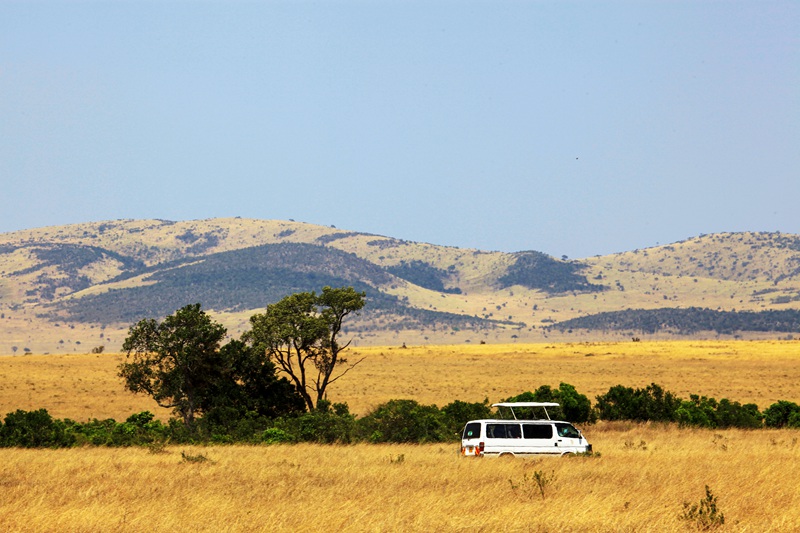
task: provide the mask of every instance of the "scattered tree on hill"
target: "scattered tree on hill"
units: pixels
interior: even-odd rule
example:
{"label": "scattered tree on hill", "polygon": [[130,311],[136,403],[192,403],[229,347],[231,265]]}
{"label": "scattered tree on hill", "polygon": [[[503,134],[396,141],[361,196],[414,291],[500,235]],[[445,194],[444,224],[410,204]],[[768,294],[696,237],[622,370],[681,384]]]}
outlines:
{"label": "scattered tree on hill", "polygon": [[336,288],[324,287],[322,293],[306,292],[292,294],[275,303],[268,306],[265,313],[252,316],[250,320],[252,329],[243,335],[243,340],[259,352],[263,353],[291,378],[309,411],[316,409],[324,399],[327,387],[341,377],[361,361],[348,365],[340,374],[334,376],[334,370],[348,362],[341,354],[351,342],[340,343],[339,339],[344,319],[352,313],[358,313],[365,304],[365,293],[356,291],[351,287]]}

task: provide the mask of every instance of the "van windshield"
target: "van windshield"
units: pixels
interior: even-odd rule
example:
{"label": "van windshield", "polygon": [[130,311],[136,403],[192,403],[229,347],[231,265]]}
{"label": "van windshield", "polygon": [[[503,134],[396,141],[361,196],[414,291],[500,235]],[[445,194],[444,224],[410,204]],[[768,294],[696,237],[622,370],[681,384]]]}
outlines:
{"label": "van windshield", "polygon": [[572,438],[580,438],[581,436],[578,430],[570,424],[562,423],[556,423],[557,432],[559,437]]}

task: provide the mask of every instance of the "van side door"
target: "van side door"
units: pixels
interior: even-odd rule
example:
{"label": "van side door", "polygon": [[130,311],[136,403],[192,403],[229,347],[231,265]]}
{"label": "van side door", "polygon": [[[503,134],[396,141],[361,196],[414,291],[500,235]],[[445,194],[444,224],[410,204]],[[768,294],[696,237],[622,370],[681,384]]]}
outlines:
{"label": "van side door", "polygon": [[522,424],[523,434],[523,438],[526,448],[530,450],[529,453],[562,453],[558,448],[556,437],[552,423],[536,424]]}
{"label": "van side door", "polygon": [[486,444],[485,453],[496,454],[508,453],[519,454],[524,452],[524,446],[521,429],[519,423],[505,422],[486,423]]}

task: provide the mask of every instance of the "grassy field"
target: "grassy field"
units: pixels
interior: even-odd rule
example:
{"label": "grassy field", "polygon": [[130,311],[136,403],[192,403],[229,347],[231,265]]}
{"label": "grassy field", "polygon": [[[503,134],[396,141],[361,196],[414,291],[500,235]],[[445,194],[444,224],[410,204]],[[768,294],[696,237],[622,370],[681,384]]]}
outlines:
{"label": "grassy field", "polygon": [[[726,531],[800,531],[800,430],[701,430],[651,424],[601,423],[581,428],[600,456],[568,458],[549,457],[505,460],[460,458],[455,445],[253,446],[190,447],[169,445],[165,450],[84,448],[61,450],[0,449],[0,523],[5,531],[496,531],[684,531],[698,528],[696,520],[683,520],[684,503],[700,504],[707,485],[716,497]],[[410,398],[442,406],[454,400],[495,401],[546,384],[570,383],[592,399],[615,384],[639,387],[654,381],[685,398],[690,392],[758,404],[762,410],[778,399],[800,402],[800,343],[787,341],[678,342],[489,345],[356,349],[349,359],[366,359],[329,391],[331,401],[346,401],[358,415],[391,398]],[[45,407],[57,418],[125,418],[132,413],[149,409],[165,419],[169,414],[146,397],[125,392],[115,370],[122,355],[0,356],[0,413]],[[544,495],[535,479],[544,480]]]}
{"label": "grassy field", "polygon": [[[586,430],[602,456],[581,458],[491,459],[460,458],[452,445],[269,446],[174,447],[156,455],[145,449],[2,450],[0,521],[6,531],[384,531],[683,531],[697,529],[697,521],[681,519],[685,503],[696,504],[705,499],[705,486],[712,490],[727,531],[795,531],[800,529],[800,431],[730,431],[680,430],[674,427],[607,424]],[[543,495],[535,478],[545,479]]]}
{"label": "grassy field", "polygon": [[[666,341],[662,342],[579,343],[548,344],[393,347],[352,349],[348,356],[350,361],[364,360],[346,376],[329,388],[329,399],[334,402],[347,402],[354,413],[364,415],[373,407],[390,399],[407,398],[441,407],[455,400],[474,402],[488,398],[492,403],[546,384],[556,388],[562,382],[570,383],[592,400],[616,384],[640,388],[654,382],[686,399],[693,393],[747,403],[756,403],[762,410],[778,400],[800,401],[800,341]],[[116,369],[125,356],[117,354],[41,355],[0,357],[0,415],[18,409],[46,408],[53,416],[83,421],[91,418],[124,420],[132,413],[149,410],[165,420],[170,413],[160,408],[147,396],[136,396],[124,390]]]}

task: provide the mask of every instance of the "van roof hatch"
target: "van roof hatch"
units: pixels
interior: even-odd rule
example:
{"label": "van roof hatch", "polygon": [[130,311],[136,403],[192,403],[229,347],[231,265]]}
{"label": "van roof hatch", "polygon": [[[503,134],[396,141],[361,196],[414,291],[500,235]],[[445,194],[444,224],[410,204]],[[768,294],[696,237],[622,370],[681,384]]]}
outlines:
{"label": "van roof hatch", "polygon": [[545,416],[549,421],[550,419],[547,409],[549,407],[557,407],[561,404],[553,402],[503,402],[492,404],[492,407],[509,407],[515,420],[517,419],[516,413],[514,411],[515,408],[525,407],[530,408],[541,408],[544,410]]}

